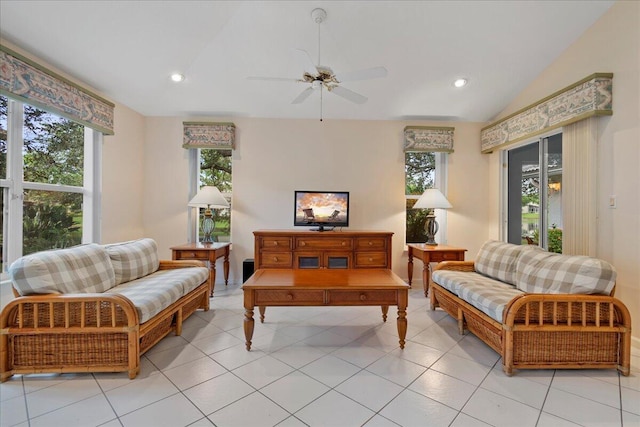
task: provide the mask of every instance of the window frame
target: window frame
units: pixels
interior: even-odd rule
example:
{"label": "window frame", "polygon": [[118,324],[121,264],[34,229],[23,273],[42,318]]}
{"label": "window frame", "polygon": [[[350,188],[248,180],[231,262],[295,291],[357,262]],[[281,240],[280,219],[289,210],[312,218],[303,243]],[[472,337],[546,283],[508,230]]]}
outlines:
{"label": "window frame", "polygon": [[[3,214],[3,268],[0,278],[6,279],[6,270],[10,264],[22,256],[23,246],[23,240],[24,190],[33,190],[82,194],[83,198],[82,207],[82,243],[100,242],[101,237],[100,214],[101,210],[102,160],[102,152],[103,134],[80,123],[84,128],[83,163],[83,186],[76,186],[24,181],[23,145],[24,107],[29,104],[13,99],[9,96],[3,95],[7,100],[7,176],[0,179],[0,189],[2,193],[4,210]],[[59,117],[61,116],[40,107],[34,107]]]}
{"label": "window frame", "polygon": [[[434,166],[435,164],[434,183],[433,188],[439,189],[448,198],[448,184],[447,180],[448,172],[448,152],[431,151],[435,157]],[[435,209],[436,220],[439,225],[439,230],[436,236],[436,241],[441,244],[446,244],[447,240],[447,209]],[[422,195],[415,195],[405,194],[405,207],[407,200],[417,200]],[[406,249],[408,243],[407,241],[406,228],[407,223],[406,208],[405,210],[404,243]],[[405,171],[406,169],[406,159],[405,161]],[[405,191],[406,189],[406,181],[405,183]]]}

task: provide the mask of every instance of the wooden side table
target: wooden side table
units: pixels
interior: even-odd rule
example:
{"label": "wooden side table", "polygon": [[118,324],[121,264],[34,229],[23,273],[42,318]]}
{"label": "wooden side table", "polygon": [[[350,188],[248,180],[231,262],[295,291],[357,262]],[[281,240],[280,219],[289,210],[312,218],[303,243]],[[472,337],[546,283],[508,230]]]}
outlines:
{"label": "wooden side table", "polygon": [[188,243],[183,245],[171,247],[173,260],[199,260],[208,262],[210,271],[209,282],[210,296],[213,296],[216,274],[216,260],[221,257],[224,257],[224,274],[225,286],[228,285],[229,267],[230,242],[225,242],[203,243],[200,242],[196,243]]}
{"label": "wooden side table", "polygon": [[413,260],[414,256],[423,262],[423,282],[425,297],[428,295],[429,283],[431,275],[430,262],[453,261],[464,261],[466,249],[442,245],[430,246],[425,244],[409,243],[408,246],[408,283],[411,287],[413,272]]}

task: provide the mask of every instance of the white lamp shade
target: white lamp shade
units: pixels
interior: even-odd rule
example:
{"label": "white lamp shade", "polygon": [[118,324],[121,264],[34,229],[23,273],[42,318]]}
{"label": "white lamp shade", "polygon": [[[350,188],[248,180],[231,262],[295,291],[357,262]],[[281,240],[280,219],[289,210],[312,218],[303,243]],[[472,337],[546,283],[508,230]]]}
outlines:
{"label": "white lamp shade", "polygon": [[189,201],[188,206],[194,207],[217,208],[228,208],[229,204],[222,194],[216,187],[212,186],[203,186],[197,193],[193,198]]}
{"label": "white lamp shade", "polygon": [[420,197],[413,207],[415,209],[433,209],[437,208],[442,209],[447,209],[453,207],[450,203],[442,193],[437,189],[427,189]]}

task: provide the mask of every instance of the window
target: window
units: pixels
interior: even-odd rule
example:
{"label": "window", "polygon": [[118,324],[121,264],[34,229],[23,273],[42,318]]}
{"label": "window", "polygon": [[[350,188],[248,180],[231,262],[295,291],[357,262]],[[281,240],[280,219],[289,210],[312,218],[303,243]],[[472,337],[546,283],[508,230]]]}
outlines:
{"label": "window", "polygon": [[98,234],[96,204],[98,179],[94,177],[94,168],[101,135],[79,124],[43,110],[1,96],[0,101],[0,185],[2,189],[2,224],[1,228],[2,272],[12,262],[20,256],[47,249],[68,247],[84,242],[97,241]]}
{"label": "window", "polygon": [[[446,195],[445,173],[447,153],[439,152],[405,152],[405,185],[406,207],[406,243],[423,243],[427,240],[425,228],[427,209],[412,209],[414,205],[425,190],[431,188],[438,188]],[[445,240],[446,218],[441,209],[436,212],[437,219],[440,224],[440,230],[438,234],[439,240]]]}
{"label": "window", "polygon": [[[232,149],[190,149],[194,164],[197,157],[197,165],[189,169],[192,171],[191,179],[192,183],[192,196],[196,194],[197,190],[203,186],[216,186],[231,205],[232,185]],[[231,227],[231,208],[227,209],[212,209],[215,222],[215,227],[213,234],[215,241],[230,241]],[[199,228],[200,220],[196,218],[190,218],[190,223],[191,235],[195,240],[202,241],[201,233]],[[205,210],[200,208],[199,217],[201,218]]]}
{"label": "window", "polygon": [[508,242],[518,244],[533,244],[538,245],[552,252],[562,253],[562,134],[559,133],[513,149],[506,151],[506,160],[507,166],[506,173],[507,191],[506,198],[507,210],[506,233]]}

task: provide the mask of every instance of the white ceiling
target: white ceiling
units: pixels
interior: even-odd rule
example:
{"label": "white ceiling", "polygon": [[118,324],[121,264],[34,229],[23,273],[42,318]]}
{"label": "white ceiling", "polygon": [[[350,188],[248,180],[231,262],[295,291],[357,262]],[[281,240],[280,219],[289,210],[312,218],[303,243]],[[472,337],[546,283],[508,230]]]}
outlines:
{"label": "white ceiling", "polygon": [[[290,103],[308,84],[291,82],[246,80],[250,76],[302,78],[303,69],[291,51],[295,48],[306,50],[316,62],[318,57],[318,25],[311,20],[311,10],[321,6],[329,16],[320,26],[321,63],[340,73],[383,65],[389,71],[386,78],[344,83],[344,87],[368,97],[366,104],[358,105],[330,93],[323,93],[323,115],[325,119],[490,121],[615,2],[611,1],[290,1],[27,1],[1,0],[0,5],[0,36],[96,89],[106,98],[123,104],[147,116],[265,117],[270,118],[319,118],[320,98],[318,91],[300,105]],[[469,86],[458,90],[451,85],[456,76],[469,78]],[[177,70],[187,75],[181,84],[170,82],[169,75]]]}

